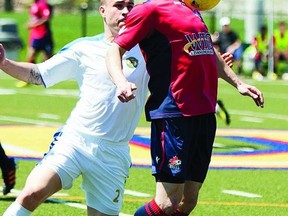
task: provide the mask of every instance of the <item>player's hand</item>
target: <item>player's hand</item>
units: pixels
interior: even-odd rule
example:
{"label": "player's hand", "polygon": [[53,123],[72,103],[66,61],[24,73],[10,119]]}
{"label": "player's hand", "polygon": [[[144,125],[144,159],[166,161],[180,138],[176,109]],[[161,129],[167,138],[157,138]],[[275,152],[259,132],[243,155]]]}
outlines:
{"label": "player's hand", "polygon": [[3,64],[5,59],[6,59],[6,53],[4,48],[2,44],[0,42],[0,65],[2,65]]}
{"label": "player's hand", "polygon": [[117,96],[120,101],[124,103],[125,102],[127,102],[135,98],[135,94],[134,96],[133,91],[137,89],[136,85],[135,84],[130,82],[126,82],[123,86],[119,87],[117,87]]}
{"label": "player's hand", "polygon": [[254,101],[256,105],[261,107],[262,109],[264,106],[264,97],[262,92],[255,87],[244,83],[237,87],[240,94],[251,97]]}
{"label": "player's hand", "polygon": [[232,68],[233,66],[234,58],[233,60],[233,55],[231,53],[227,52],[221,55],[224,60],[229,67]]}

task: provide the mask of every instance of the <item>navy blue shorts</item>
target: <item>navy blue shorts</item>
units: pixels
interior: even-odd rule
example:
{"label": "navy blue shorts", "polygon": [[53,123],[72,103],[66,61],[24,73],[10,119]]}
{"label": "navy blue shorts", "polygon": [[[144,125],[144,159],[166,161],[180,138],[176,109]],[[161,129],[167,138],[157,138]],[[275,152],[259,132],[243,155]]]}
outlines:
{"label": "navy blue shorts", "polygon": [[52,55],[53,53],[53,49],[54,47],[52,39],[51,34],[46,34],[43,38],[37,39],[32,39],[32,43],[31,46],[37,51],[42,51],[42,50],[46,53]]}
{"label": "navy blue shorts", "polygon": [[159,182],[182,183],[188,180],[190,180],[203,183],[206,177],[211,158],[216,129],[216,122],[215,113],[190,117],[186,117],[152,120],[151,125],[151,146],[152,168],[152,173]]}

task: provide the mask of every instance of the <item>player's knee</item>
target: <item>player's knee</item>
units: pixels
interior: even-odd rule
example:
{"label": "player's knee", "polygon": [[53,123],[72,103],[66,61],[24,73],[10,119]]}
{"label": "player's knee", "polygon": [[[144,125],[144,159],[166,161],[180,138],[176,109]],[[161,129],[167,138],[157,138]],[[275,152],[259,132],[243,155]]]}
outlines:
{"label": "player's knee", "polygon": [[22,206],[30,211],[34,211],[46,198],[45,193],[44,195],[43,191],[35,189],[36,188],[24,188],[20,195],[17,198],[17,200]]}

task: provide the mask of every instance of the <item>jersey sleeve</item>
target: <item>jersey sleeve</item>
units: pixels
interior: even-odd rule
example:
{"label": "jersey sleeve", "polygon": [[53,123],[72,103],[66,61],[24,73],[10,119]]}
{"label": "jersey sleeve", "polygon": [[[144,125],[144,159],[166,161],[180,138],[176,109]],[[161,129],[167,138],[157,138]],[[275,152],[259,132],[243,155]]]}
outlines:
{"label": "jersey sleeve", "polygon": [[39,69],[44,86],[47,88],[65,80],[75,79],[76,78],[79,66],[78,61],[72,50],[66,50],[64,51],[59,53],[55,55],[51,58],[44,62],[39,64],[37,64],[38,70]]}
{"label": "jersey sleeve", "polygon": [[153,10],[153,8],[148,4],[138,4],[140,5],[136,5],[128,15],[127,18],[125,25],[119,32],[114,41],[121,47],[125,49],[125,50],[129,50],[132,48],[142,40],[147,37],[151,34],[154,28],[155,22],[154,20],[155,16]]}

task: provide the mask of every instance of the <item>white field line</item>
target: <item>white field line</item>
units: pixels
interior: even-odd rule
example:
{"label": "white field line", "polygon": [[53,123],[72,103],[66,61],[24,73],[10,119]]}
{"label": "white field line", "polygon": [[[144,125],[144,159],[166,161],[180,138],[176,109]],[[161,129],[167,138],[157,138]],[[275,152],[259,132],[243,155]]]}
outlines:
{"label": "white field line", "polygon": [[[10,193],[9,194],[9,195],[18,196],[20,194],[21,190],[13,189],[12,189]],[[62,193],[58,192],[54,194],[53,197],[59,197],[57,196],[61,197],[65,197],[68,196],[66,197],[70,196],[66,193]],[[1,187],[0,185],[0,191],[4,190],[3,189],[2,185]]]}
{"label": "white field line", "polygon": [[240,120],[243,121],[248,122],[259,123],[263,123],[264,119],[262,118],[248,117],[244,116],[246,117],[240,117]]}
{"label": "white field line", "polygon": [[59,120],[60,118],[60,116],[58,115],[47,113],[38,113],[37,117],[38,116],[40,118],[46,119]]}
{"label": "white field line", "polygon": [[[288,121],[288,116],[286,115],[282,115],[270,113],[266,113],[254,112],[239,110],[229,110],[230,114],[238,115],[243,116],[244,120],[247,121],[261,122],[261,118],[264,119],[275,119],[284,121]],[[3,115],[0,115],[0,121],[2,120],[21,123],[32,124],[40,125],[55,126],[59,126],[62,124],[59,122],[45,121],[41,120],[37,120],[25,118]],[[46,116],[51,115],[51,119],[53,115],[54,114],[45,114]],[[252,119],[249,119],[250,115]]]}
{"label": "white field line", "polygon": [[[53,195],[53,199],[52,197],[48,198],[47,200],[54,203],[63,204],[71,207],[83,209],[87,209],[87,207],[86,205],[77,203],[69,202],[55,198],[54,197],[60,196],[61,197],[70,196],[66,193],[56,193]],[[144,197],[151,196],[151,195],[135,191],[129,190],[125,190],[125,194],[128,194],[133,196]],[[12,189],[10,195],[18,196],[19,195],[21,191],[20,190]],[[120,212],[119,216],[132,216],[132,215],[121,213]],[[0,190],[2,191],[3,189],[4,188],[0,186]]]}
{"label": "white field line", "polygon": [[4,121],[8,121],[21,123],[37,125],[48,126],[58,126],[58,127],[63,124],[59,123],[61,122],[53,122],[49,121],[37,120],[26,118],[17,117],[0,115],[0,122],[1,120]]}
{"label": "white field line", "polygon": [[250,193],[248,192],[239,191],[235,190],[223,190],[222,193],[228,194],[232,195],[245,197],[250,198],[261,198],[262,196],[262,195]]}
{"label": "white field line", "polygon": [[66,97],[70,97],[75,98],[79,96],[79,90],[75,89],[44,89],[43,87],[39,87],[39,90],[36,91],[35,89],[24,88],[18,89],[20,90],[14,89],[6,89],[0,88],[0,95],[7,95],[22,94],[28,95],[47,96],[51,96]]}
{"label": "white field line", "polygon": [[[266,98],[280,99],[284,100],[288,100],[288,95],[285,93],[273,93],[269,92],[271,93],[265,93],[264,96]],[[231,91],[230,88],[228,89],[221,89],[221,91],[219,93],[227,95],[237,95],[237,91]],[[288,82],[286,82],[285,86],[287,86],[288,84]]]}
{"label": "white field line", "polygon": [[[65,201],[54,198],[50,198],[46,199],[49,200],[49,201],[54,203],[63,204],[71,207],[83,209],[87,209],[87,206],[83,204],[76,203],[70,202]],[[125,214],[120,212],[119,216],[131,216],[133,215]]]}
{"label": "white field line", "polygon": [[239,110],[229,110],[229,113],[237,115],[248,116],[262,118],[276,119],[281,120],[288,121],[288,116],[286,115],[282,115],[271,113],[267,113],[255,112]]}
{"label": "white field line", "polygon": [[[38,155],[39,157],[43,156],[44,152],[40,152],[32,150],[29,149],[25,147],[21,147],[7,144],[3,142],[2,141],[2,145],[4,149],[9,151],[13,152],[18,155],[32,155],[36,156]],[[47,150],[48,152],[48,148],[47,146]]]}
{"label": "white field line", "polygon": [[152,195],[145,193],[143,193],[139,192],[126,189],[124,192],[124,194],[130,195],[138,197],[151,197]]}

